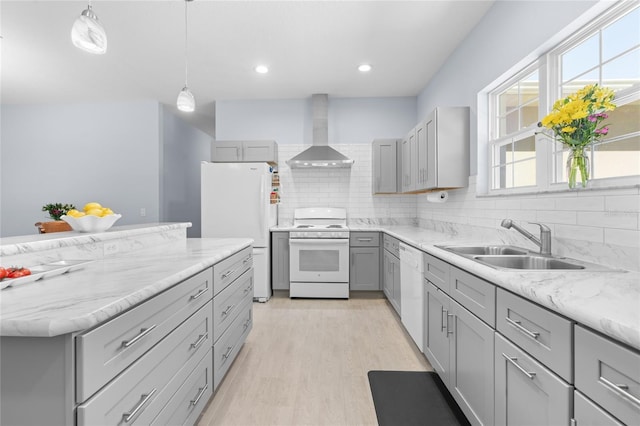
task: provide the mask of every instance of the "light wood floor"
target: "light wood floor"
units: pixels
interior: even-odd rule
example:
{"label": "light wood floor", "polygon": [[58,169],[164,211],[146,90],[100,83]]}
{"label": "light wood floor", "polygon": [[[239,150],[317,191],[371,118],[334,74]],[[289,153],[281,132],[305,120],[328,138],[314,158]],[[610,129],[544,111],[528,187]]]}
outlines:
{"label": "light wood floor", "polygon": [[376,417],[367,377],[368,370],[394,370],[417,371],[431,370],[430,366],[403,328],[398,317],[389,303],[380,293],[366,293],[347,300],[307,299],[289,299],[286,293],[279,292],[267,303],[254,303],[254,322],[253,329],[226,377],[200,418],[199,426],[248,425],[377,425]]}

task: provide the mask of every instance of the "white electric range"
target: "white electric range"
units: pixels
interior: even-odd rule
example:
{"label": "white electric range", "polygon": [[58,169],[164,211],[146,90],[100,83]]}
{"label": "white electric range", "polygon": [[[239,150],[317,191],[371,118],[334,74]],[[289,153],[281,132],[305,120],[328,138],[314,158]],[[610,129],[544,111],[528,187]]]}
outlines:
{"label": "white electric range", "polygon": [[349,230],[347,226],[346,209],[338,208],[302,208],[294,210],[294,229],[289,234],[290,256],[290,297],[319,298],[349,298]]}

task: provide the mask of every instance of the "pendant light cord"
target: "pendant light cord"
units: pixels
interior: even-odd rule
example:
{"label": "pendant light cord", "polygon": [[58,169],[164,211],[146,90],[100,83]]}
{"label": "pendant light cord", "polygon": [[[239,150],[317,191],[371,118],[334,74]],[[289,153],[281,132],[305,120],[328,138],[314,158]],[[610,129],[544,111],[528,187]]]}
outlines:
{"label": "pendant light cord", "polygon": [[187,9],[187,5],[190,0],[185,0],[185,87],[188,87],[188,24]]}

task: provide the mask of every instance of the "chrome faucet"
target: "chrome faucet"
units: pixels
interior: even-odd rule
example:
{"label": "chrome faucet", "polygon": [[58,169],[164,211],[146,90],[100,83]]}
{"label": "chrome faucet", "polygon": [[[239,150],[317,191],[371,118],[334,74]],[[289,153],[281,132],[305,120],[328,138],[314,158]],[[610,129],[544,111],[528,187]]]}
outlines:
{"label": "chrome faucet", "polygon": [[535,236],[512,221],[511,219],[503,219],[501,226],[508,229],[513,228],[529,239],[534,243],[540,247],[540,255],[551,256],[551,231],[549,227],[543,224],[539,223],[529,222],[537,225],[540,227],[540,238],[535,237]]}

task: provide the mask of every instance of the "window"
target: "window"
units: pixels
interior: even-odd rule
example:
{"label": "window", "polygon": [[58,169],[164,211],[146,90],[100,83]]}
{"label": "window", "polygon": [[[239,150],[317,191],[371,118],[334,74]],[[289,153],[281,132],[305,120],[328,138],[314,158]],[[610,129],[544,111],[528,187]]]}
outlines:
{"label": "window", "polygon": [[541,57],[537,61],[491,92],[488,97],[490,192],[499,192],[508,190],[512,192],[518,188],[539,189],[545,190],[567,181],[565,166],[568,154],[563,145],[536,129],[536,122],[548,113],[556,100],[563,98],[587,85],[596,83],[616,91],[616,110],[611,112],[605,123],[609,125],[609,134],[592,146],[590,154],[590,175],[594,186],[602,186],[640,175],[640,26],[640,8],[637,3],[623,3],[605,13],[582,31]]}

